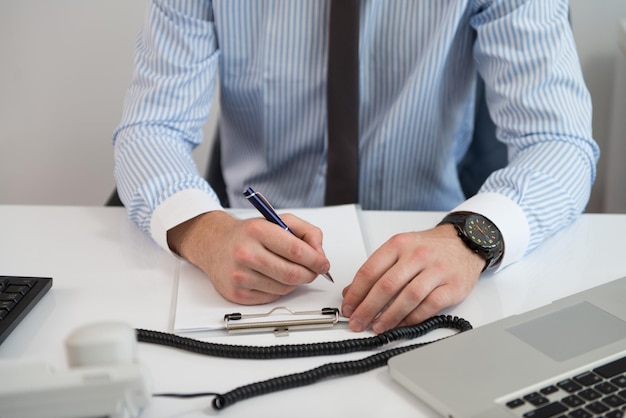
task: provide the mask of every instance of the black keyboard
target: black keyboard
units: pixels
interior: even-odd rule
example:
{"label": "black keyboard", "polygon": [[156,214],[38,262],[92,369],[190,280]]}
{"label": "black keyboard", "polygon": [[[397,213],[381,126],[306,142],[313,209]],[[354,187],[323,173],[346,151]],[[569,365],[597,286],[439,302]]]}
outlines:
{"label": "black keyboard", "polygon": [[[626,357],[622,357],[589,371],[577,374],[569,378],[562,379],[539,390],[511,400],[506,405],[513,411],[524,409],[518,415],[525,418],[547,418],[551,417],[566,418],[589,418],[593,417],[612,418],[620,418],[626,416]],[[530,410],[524,408],[525,405],[532,406]]]}
{"label": "black keyboard", "polygon": [[32,309],[52,286],[52,278],[36,277],[4,276],[0,276],[0,345],[21,321]]}

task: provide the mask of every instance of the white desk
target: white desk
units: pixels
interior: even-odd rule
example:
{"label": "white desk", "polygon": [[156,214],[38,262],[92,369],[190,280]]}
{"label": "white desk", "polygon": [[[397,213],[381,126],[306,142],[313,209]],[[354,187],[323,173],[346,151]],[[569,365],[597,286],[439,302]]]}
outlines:
{"label": "white desk", "polygon": [[[101,320],[124,320],[134,327],[166,331],[171,328],[173,309],[173,283],[178,261],[161,250],[128,221],[122,208],[84,207],[0,206],[0,274],[15,275],[50,276],[54,278],[53,288],[0,347],[0,358],[31,359],[40,360],[62,369],[66,367],[63,342],[68,333],[80,325]],[[626,234],[626,215],[589,215],[583,216],[571,227],[549,240],[538,250],[494,277],[483,277],[475,290],[464,302],[446,312],[463,317],[476,326],[548,303],[554,299],[626,275],[626,256],[622,239]],[[332,379],[309,386],[248,399],[218,412],[212,410],[210,397],[187,400],[156,398],[141,417],[200,417],[210,415],[229,417],[256,416],[290,417],[351,416],[375,417],[384,416],[436,416],[431,410],[396,384],[384,367],[361,375]],[[343,356],[280,360],[236,360],[212,358],[147,344],[139,344],[140,361],[150,369],[155,391],[184,392],[210,391],[224,393],[242,385],[290,373],[307,370],[325,363],[365,357],[372,353],[357,353]],[[398,212],[364,212],[362,218],[368,249],[375,248],[396,232],[429,228],[441,218],[440,213]],[[216,342],[239,344],[285,344],[350,338],[365,335],[336,330],[295,332],[285,339],[270,335],[225,336],[214,338]]]}

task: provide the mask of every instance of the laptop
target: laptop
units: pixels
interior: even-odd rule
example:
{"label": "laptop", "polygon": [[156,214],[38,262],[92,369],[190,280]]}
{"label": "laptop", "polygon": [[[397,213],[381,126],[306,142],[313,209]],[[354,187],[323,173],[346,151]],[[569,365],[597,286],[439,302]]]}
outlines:
{"label": "laptop", "polygon": [[480,417],[521,417],[530,418],[584,416],[617,417],[626,416],[626,277],[561,299],[543,307],[518,315],[514,315],[391,358],[387,365],[392,378],[442,415],[449,418]]}

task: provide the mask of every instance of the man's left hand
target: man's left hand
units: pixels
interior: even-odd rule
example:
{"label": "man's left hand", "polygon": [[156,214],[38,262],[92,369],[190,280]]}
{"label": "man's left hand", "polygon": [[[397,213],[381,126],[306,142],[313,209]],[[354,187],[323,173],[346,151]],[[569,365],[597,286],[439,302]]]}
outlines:
{"label": "man's left hand", "polygon": [[457,304],[465,298],[474,288],[485,265],[485,260],[466,246],[459,237],[455,227],[449,224],[445,224],[426,231],[401,233],[392,237],[376,251],[371,256],[358,271],[352,283],[343,290],[342,314],[350,318],[350,328],[355,331],[364,331],[371,323],[373,331],[378,334],[399,326],[411,325],[424,321],[444,308]]}

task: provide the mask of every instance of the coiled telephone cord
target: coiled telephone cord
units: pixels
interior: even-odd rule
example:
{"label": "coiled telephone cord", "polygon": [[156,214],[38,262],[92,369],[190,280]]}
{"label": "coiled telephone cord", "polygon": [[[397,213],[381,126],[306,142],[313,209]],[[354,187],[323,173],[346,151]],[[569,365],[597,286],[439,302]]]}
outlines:
{"label": "coiled telephone cord", "polygon": [[[447,315],[437,315],[419,324],[393,329],[375,336],[332,342],[267,346],[247,346],[211,343],[162,332],[140,329],[136,329],[137,341],[142,342],[163,345],[195,353],[218,357],[245,359],[276,359],[333,355],[372,350],[396,341],[413,339],[424,335],[436,329],[448,328],[462,332],[472,329],[472,325],[463,318]],[[333,363],[329,363],[307,371],[283,376],[239,387],[224,394],[210,393],[188,394],[160,394],[160,396],[190,397],[214,395],[213,406],[217,411],[240,401],[265,394],[308,385],[329,377],[359,374],[385,365],[389,358],[435,341],[431,341],[386,350],[359,360]]]}

